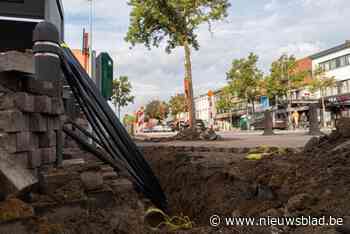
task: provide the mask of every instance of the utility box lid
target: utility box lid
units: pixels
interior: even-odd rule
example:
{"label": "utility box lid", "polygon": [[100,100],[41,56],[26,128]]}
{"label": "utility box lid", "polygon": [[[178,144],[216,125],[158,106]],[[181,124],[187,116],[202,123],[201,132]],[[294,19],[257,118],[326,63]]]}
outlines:
{"label": "utility box lid", "polygon": [[9,50],[31,49],[33,44],[32,41],[32,33],[37,23],[44,20],[55,24],[60,33],[61,41],[64,39],[64,14],[61,0],[0,0],[0,31],[1,35],[0,42],[0,51]]}

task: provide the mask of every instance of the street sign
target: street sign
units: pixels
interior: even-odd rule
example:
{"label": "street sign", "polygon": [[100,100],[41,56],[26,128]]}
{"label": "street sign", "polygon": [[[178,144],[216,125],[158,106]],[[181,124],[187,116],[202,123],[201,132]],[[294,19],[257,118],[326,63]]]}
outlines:
{"label": "street sign", "polygon": [[260,104],[262,109],[266,109],[270,107],[269,98],[266,96],[261,96],[260,99]]}

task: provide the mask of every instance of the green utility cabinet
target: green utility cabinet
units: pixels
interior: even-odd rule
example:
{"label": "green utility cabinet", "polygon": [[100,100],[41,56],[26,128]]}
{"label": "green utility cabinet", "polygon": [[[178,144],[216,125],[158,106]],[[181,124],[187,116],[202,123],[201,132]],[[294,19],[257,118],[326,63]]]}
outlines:
{"label": "green utility cabinet", "polygon": [[97,58],[96,71],[96,83],[98,88],[102,94],[104,98],[108,100],[111,98],[112,94],[112,90],[113,72],[113,60],[109,54],[105,52],[101,52]]}

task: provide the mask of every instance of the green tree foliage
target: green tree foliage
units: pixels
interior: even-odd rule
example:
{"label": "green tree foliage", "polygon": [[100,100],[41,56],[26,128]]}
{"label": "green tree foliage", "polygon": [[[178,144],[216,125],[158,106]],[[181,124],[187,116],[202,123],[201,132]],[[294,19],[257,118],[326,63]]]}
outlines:
{"label": "green tree foliage", "polygon": [[169,106],[171,111],[171,113],[175,118],[179,113],[186,112],[187,112],[187,108],[185,96],[184,94],[176,94],[176,95],[171,97],[169,102]]}
{"label": "green tree foliage", "polygon": [[160,121],[166,119],[169,113],[169,107],[166,103],[166,102],[158,100],[154,100],[152,101],[146,105],[145,112],[147,118],[150,119],[156,119]]}
{"label": "green tree foliage", "polygon": [[123,119],[123,123],[125,126],[128,125],[133,125],[131,124],[135,123],[136,119],[136,116],[132,115],[126,114]]}
{"label": "green tree foliage", "polygon": [[268,96],[272,99],[276,97],[280,98],[283,97],[288,97],[290,91],[294,89],[298,89],[304,85],[304,80],[307,73],[305,72],[298,72],[296,68],[297,68],[297,61],[293,55],[289,55],[283,54],[278,60],[274,61],[271,65],[271,75],[267,76],[265,81],[266,89]]}
{"label": "green tree foliage", "polygon": [[261,95],[261,86],[263,79],[263,75],[261,71],[257,67],[258,56],[252,53],[251,52],[247,58],[237,59],[233,60],[232,65],[230,69],[227,73],[227,79],[231,88],[230,88],[237,96],[237,97],[247,101],[247,102],[252,104],[253,108],[253,115],[255,110],[254,102],[257,96]]}
{"label": "green tree foliage", "polygon": [[134,103],[134,96],[131,95],[132,87],[131,83],[129,81],[127,76],[120,76],[119,79],[114,79],[112,85],[112,103],[114,104],[115,108],[118,113],[118,117],[120,118],[120,112],[121,108],[126,106],[130,103]]}
{"label": "green tree foliage", "polygon": [[191,47],[197,50],[199,46],[196,30],[202,23],[208,23],[210,29],[211,22],[225,18],[227,15],[227,10],[230,5],[229,0],[129,0],[128,4],[132,7],[130,18],[130,25],[125,40],[129,42],[133,45],[140,43],[149,48],[152,46],[158,47],[164,40],[166,44],[166,50],[169,54],[175,48],[179,46],[184,48],[185,54],[185,93],[189,110],[191,127],[195,126],[195,114],[193,96],[192,76],[191,53]]}
{"label": "green tree foliage", "polygon": [[216,109],[220,112],[226,112],[231,110],[234,106],[234,93],[232,90],[231,86],[227,85],[221,91],[219,95],[219,97],[216,103]]}
{"label": "green tree foliage", "polygon": [[325,102],[324,97],[326,96],[326,92],[327,88],[330,88],[336,86],[336,81],[335,77],[331,76],[327,76],[324,70],[320,67],[318,67],[315,72],[314,70],[313,76],[309,88],[312,93],[320,92],[322,107],[322,124],[324,128],[325,126],[324,116],[325,112]]}

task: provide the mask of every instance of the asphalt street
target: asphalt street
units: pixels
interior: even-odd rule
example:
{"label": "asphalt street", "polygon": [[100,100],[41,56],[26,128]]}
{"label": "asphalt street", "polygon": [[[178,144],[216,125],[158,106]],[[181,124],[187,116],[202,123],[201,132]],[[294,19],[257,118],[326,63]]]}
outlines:
{"label": "asphalt street", "polygon": [[[163,145],[186,146],[202,146],[217,147],[240,148],[245,147],[250,148],[259,146],[264,145],[282,147],[298,148],[303,147],[312,136],[308,135],[306,130],[293,130],[289,131],[275,131],[275,135],[269,136],[264,136],[262,131],[251,131],[247,132],[239,131],[217,132],[223,139],[220,141],[180,141],[158,142],[159,143],[151,142],[142,142],[138,144],[142,145],[148,145],[152,144]],[[157,137],[168,137],[174,135],[174,133],[150,133],[146,134],[143,134],[142,137],[156,138]]]}

